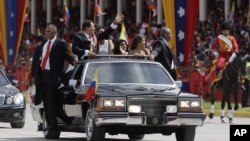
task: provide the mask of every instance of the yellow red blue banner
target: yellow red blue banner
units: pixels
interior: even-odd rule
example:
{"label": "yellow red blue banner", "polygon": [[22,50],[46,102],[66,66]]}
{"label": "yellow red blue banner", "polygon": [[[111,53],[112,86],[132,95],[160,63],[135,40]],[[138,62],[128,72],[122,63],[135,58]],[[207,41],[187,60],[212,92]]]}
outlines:
{"label": "yellow red blue banner", "polygon": [[5,61],[3,62],[7,65],[8,64],[14,64],[19,49],[23,28],[25,14],[26,8],[26,0],[23,1],[19,0],[1,0],[0,3],[0,53],[0,58]]}
{"label": "yellow red blue banner", "polygon": [[181,65],[188,65],[190,62],[190,60],[192,49],[193,31],[194,33],[198,12],[198,10],[199,0],[163,0],[163,6],[165,18],[165,26],[169,28],[172,32],[173,36],[172,39],[169,44],[178,61]]}

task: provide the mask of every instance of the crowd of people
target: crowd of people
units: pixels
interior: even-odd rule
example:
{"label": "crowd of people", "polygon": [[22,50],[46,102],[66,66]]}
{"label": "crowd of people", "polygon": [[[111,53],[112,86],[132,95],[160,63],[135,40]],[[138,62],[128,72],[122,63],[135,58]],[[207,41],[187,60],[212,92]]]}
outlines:
{"label": "crowd of people", "polygon": [[[224,22],[222,12],[223,3],[218,0],[215,4],[216,9],[209,9],[207,21],[204,22],[198,21],[194,35],[193,42],[192,63],[188,66],[179,66],[176,57],[171,49],[168,45],[172,38],[171,30],[167,27],[163,26],[153,27],[152,24],[145,22],[139,25],[133,24],[133,15],[116,15],[112,22],[108,17],[104,27],[96,26],[92,20],[85,20],[80,29],[75,20],[78,12],[75,7],[71,9],[72,18],[71,22],[67,27],[60,19],[61,11],[54,11],[57,15],[54,20],[53,24],[46,24],[42,22],[38,22],[38,27],[42,34],[37,36],[24,33],[21,45],[17,58],[16,63],[5,66],[0,59],[0,67],[1,71],[5,72],[10,81],[14,79],[18,80],[18,86],[21,92],[28,90],[31,94],[37,94],[34,100],[35,104],[39,104],[43,99],[46,118],[48,122],[48,129],[43,130],[57,131],[56,117],[57,113],[58,105],[56,101],[57,97],[55,94],[62,78],[63,73],[69,64],[74,65],[76,61],[87,55],[94,58],[97,54],[106,54],[148,56],[153,60],[160,62],[170,74],[174,80],[178,79],[188,83],[187,91],[200,95],[204,95],[209,92],[209,86],[212,82],[212,78],[219,74],[226,64],[231,62],[235,56],[235,53],[250,54],[249,34],[250,30],[247,17],[248,13],[247,7],[239,8],[235,13],[235,17],[228,22]],[[128,40],[119,38],[121,23],[124,22],[124,17],[127,19],[125,23],[127,25]],[[248,75],[245,79],[245,95],[248,95],[249,81],[250,77]],[[61,116],[65,123],[71,120]],[[27,23],[24,31],[28,31]]]}
{"label": "crowd of people", "polygon": [[[192,84],[187,89],[187,90],[197,94],[203,95],[208,92],[207,80],[210,70],[215,64],[214,59],[219,55],[211,52],[209,49],[214,41],[221,31],[220,26],[225,20],[223,12],[224,2],[222,1],[218,1],[208,6],[207,21],[198,21],[196,25],[196,29],[194,33],[193,43],[192,62],[189,66],[180,66],[175,62],[174,66],[177,70],[177,78]],[[134,12],[124,12],[126,19],[125,23],[128,36],[128,41],[123,40],[119,40],[120,26],[110,34],[101,40],[99,39],[96,48],[90,49],[90,52],[96,53],[121,54],[125,55],[128,54],[150,55],[153,50],[155,42],[160,36],[160,30],[162,26],[154,24],[154,19],[152,19],[152,23],[148,23],[147,17],[141,24],[135,24],[135,15],[130,14]],[[37,25],[40,35],[29,35],[29,23],[25,23],[25,30],[17,59],[15,65],[11,64],[5,66],[0,61],[0,67],[7,75],[11,79],[16,79],[21,83],[20,88],[21,91],[25,91],[29,85],[31,63],[35,48],[41,44],[46,39],[44,38],[46,26],[45,19],[46,11],[37,12],[41,18],[37,19]],[[57,8],[53,8],[56,16],[53,16],[53,22],[57,27],[58,31],[57,34],[58,38],[66,41],[69,48],[74,47],[75,35],[80,31],[78,19],[79,15],[79,6],[74,7],[70,7],[70,21],[67,28],[62,20],[63,16],[63,9]],[[249,47],[249,33],[250,29],[248,23],[248,8],[245,4],[235,10],[233,19],[230,19],[230,32],[234,35],[239,47],[239,51]],[[109,12],[108,8],[104,24],[106,28],[102,27],[96,27],[97,35],[101,35],[108,32],[112,18],[115,17],[114,12]],[[73,48],[72,52],[78,55],[80,53]],[[96,39],[101,37],[94,37],[92,42],[96,42]],[[126,10],[131,11],[132,7],[128,6]],[[143,48],[140,47],[140,43],[145,44]],[[197,77],[192,77],[192,74],[197,75]],[[193,73],[191,72],[199,72],[197,73]],[[198,83],[203,82],[205,83]]]}

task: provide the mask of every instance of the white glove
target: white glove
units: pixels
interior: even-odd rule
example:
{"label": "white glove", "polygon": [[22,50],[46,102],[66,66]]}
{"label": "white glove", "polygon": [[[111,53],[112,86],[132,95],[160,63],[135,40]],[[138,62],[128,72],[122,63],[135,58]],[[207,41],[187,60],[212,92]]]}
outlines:
{"label": "white glove", "polygon": [[232,63],[233,61],[236,57],[237,56],[236,53],[233,53],[229,59],[229,63]]}

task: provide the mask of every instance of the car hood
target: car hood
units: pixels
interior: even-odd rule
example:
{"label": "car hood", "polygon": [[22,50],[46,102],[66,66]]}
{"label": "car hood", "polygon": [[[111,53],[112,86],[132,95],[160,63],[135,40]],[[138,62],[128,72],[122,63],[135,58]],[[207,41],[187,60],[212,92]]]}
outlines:
{"label": "car hood", "polygon": [[10,84],[7,85],[1,86],[0,87],[0,94],[17,94],[19,91],[17,88]]}
{"label": "car hood", "polygon": [[172,89],[171,90],[169,86],[163,86],[159,87],[147,86],[140,85],[134,86],[128,85],[125,87],[122,85],[117,85],[115,86],[100,86],[98,89],[97,94],[100,96],[116,96],[120,97],[125,96],[144,95],[158,95],[171,96],[175,96],[177,97],[180,92],[180,89],[176,88]]}

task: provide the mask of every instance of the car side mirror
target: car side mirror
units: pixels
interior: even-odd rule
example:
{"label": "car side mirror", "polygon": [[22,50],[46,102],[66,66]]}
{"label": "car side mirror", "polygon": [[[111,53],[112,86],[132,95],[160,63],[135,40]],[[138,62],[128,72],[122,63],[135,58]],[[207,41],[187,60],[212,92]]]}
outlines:
{"label": "car side mirror", "polygon": [[17,87],[18,87],[18,80],[14,79],[11,81],[14,86]]}
{"label": "car side mirror", "polygon": [[177,87],[182,88],[183,84],[182,85],[182,81],[178,81],[180,80],[176,81],[175,82],[177,86]]}

